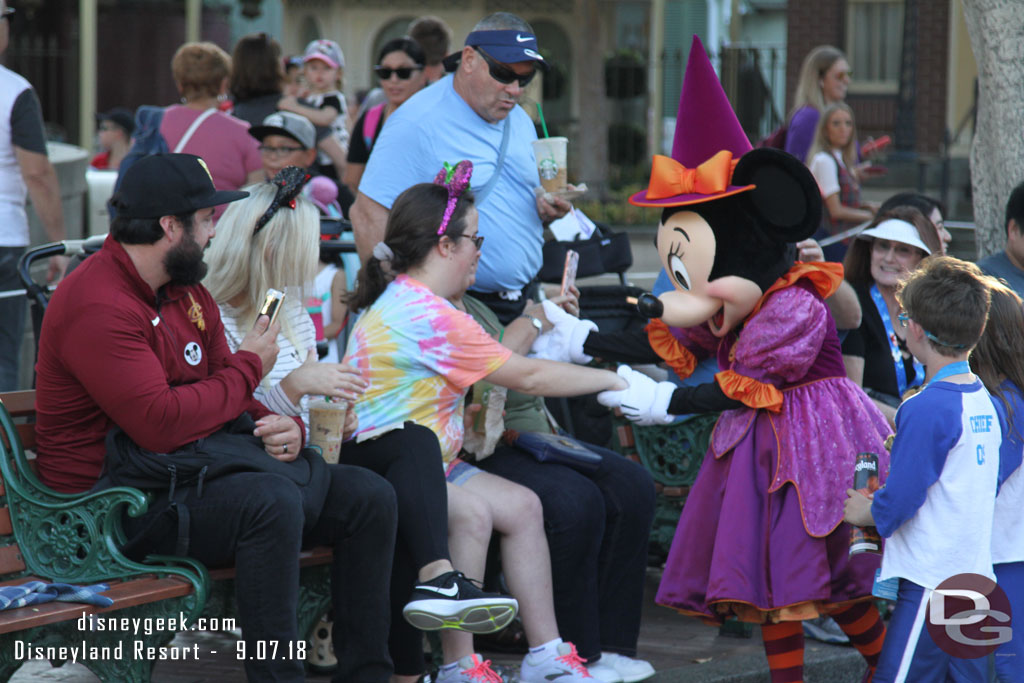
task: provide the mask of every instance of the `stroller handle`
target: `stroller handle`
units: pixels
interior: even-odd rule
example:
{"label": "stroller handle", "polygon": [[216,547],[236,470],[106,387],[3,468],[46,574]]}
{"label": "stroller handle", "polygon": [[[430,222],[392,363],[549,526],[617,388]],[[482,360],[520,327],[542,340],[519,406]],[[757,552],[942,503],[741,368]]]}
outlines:
{"label": "stroller handle", "polygon": [[66,240],[44,244],[26,250],[19,259],[17,269],[19,277],[27,292],[28,298],[45,310],[48,301],[47,296],[47,286],[38,284],[31,276],[31,267],[35,261],[46,258],[63,255],[73,256],[91,253],[101,247],[106,237],[105,234],[82,239]]}

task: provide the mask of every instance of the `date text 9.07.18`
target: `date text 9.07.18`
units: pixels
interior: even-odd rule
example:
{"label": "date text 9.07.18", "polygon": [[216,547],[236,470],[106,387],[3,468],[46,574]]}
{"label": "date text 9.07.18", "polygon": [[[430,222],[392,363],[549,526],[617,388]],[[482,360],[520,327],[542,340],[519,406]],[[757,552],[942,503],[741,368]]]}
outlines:
{"label": "date text 9.07.18", "polygon": [[307,641],[303,640],[292,641],[288,640],[259,640],[249,643],[240,639],[236,644],[236,660],[245,660],[267,661],[276,660],[305,660],[307,656]]}

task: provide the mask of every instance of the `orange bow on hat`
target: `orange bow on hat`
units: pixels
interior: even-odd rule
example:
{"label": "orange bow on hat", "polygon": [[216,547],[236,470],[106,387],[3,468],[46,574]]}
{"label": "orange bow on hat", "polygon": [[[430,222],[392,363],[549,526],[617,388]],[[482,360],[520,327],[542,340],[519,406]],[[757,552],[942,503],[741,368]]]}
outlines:
{"label": "orange bow on hat", "polygon": [[651,176],[646,196],[650,200],[662,199],[687,194],[715,194],[723,192],[727,189],[737,162],[730,151],[722,150],[695,169],[688,168],[670,157],[656,154],[653,159]]}

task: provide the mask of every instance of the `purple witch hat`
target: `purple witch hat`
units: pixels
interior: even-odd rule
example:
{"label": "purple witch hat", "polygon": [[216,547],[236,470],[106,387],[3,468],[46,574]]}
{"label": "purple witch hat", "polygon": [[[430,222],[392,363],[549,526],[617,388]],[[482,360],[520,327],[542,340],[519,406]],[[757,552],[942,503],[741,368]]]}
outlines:
{"label": "purple witch hat", "polygon": [[732,172],[739,157],[753,148],[739,123],[699,38],[694,35],[681,91],[671,158],[660,155],[654,156],[649,188],[630,197],[630,203],[638,206],[661,207],[679,206],[709,201],[753,189],[754,185],[739,186],[731,184]]}

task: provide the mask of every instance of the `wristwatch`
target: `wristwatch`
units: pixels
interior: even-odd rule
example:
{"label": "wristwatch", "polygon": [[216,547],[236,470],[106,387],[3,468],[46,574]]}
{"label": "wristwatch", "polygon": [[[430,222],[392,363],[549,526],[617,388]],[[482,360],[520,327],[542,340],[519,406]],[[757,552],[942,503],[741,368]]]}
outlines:
{"label": "wristwatch", "polygon": [[530,315],[524,313],[519,317],[528,319],[536,330],[539,335],[543,333],[543,325],[540,319]]}

